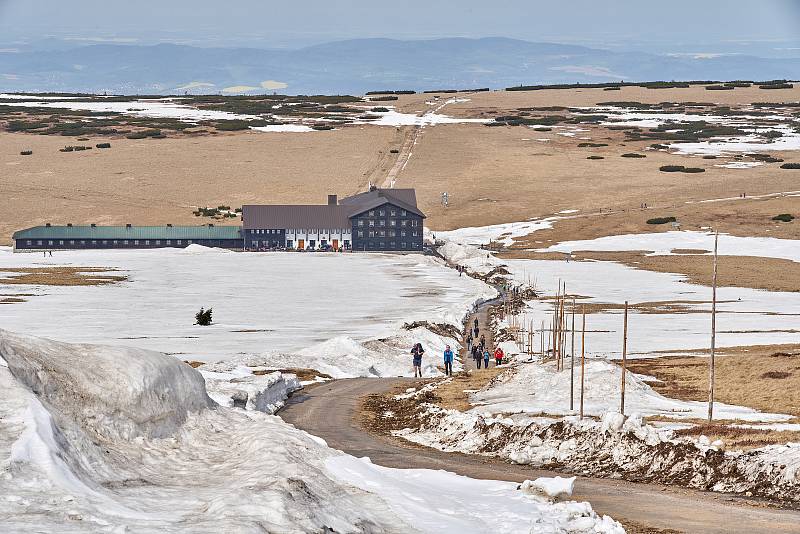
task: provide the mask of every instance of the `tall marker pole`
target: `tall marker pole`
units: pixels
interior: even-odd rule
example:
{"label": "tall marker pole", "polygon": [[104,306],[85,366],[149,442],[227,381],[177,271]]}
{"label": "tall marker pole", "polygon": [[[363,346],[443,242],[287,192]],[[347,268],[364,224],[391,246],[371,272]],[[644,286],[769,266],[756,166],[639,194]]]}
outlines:
{"label": "tall marker pole", "polygon": [[628,301],[625,301],[624,316],[624,330],[623,339],[622,358],[621,381],[621,392],[620,413],[624,415],[625,411],[625,397],[626,375],[626,363],[627,347],[628,325]]}
{"label": "tall marker pole", "polygon": [[717,278],[718,248],[718,229],[715,233],[715,238],[713,264],[712,289],[712,307],[711,330],[711,346],[710,351],[709,374],[708,416],[708,421],[711,422],[713,415],[714,392],[715,384],[715,342],[716,320],[716,300]]}
{"label": "tall marker pole", "polygon": [[573,297],[572,312],[571,339],[571,357],[570,380],[570,411],[574,410],[574,379],[575,357],[575,313],[576,301]]}
{"label": "tall marker pole", "polygon": [[584,413],[584,386],[585,364],[585,342],[586,320],[585,304],[582,308],[582,326],[581,349],[581,367],[580,402],[580,417],[582,420]]}

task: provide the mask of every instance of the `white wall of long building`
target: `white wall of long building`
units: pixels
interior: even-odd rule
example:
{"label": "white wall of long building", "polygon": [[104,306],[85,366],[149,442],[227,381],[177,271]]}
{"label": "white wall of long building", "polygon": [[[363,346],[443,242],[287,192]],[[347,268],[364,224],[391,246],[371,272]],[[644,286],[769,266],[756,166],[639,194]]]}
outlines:
{"label": "white wall of long building", "polygon": [[345,241],[352,245],[352,233],[351,229],[286,229],[286,244],[296,248],[301,240],[304,242],[304,248],[309,247],[312,240],[317,248],[324,242],[331,246],[335,240],[339,246],[343,246]]}

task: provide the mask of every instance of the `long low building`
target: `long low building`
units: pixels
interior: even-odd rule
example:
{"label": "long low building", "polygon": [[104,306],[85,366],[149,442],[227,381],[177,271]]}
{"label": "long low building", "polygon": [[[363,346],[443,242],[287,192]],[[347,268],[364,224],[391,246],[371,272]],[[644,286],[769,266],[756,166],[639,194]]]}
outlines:
{"label": "long low building", "polygon": [[369,191],[339,200],[336,195],[329,195],[327,205],[244,205],[242,211],[244,249],[253,250],[281,248],[300,250],[314,250],[328,248],[361,251],[396,251],[421,252],[423,248],[423,221],[425,216],[417,207],[415,191],[411,189],[380,189],[372,187]]}
{"label": "long low building", "polygon": [[14,251],[29,251],[79,249],[130,249],[184,247],[194,244],[238,250],[337,250],[423,252],[423,223],[425,216],[417,207],[415,191],[411,189],[380,189],[372,187],[369,191],[339,200],[336,195],[329,195],[327,204],[313,205],[247,205],[242,207],[242,226],[216,226],[212,224],[201,226],[120,226],[74,225],[58,226],[49,224],[21,230],[13,234]]}
{"label": "long low building", "polygon": [[13,234],[14,248],[19,251],[30,251],[76,249],[113,249],[184,248],[192,244],[231,249],[243,249],[243,242],[240,227],[207,225],[201,226],[132,226],[99,226],[95,225],[77,226],[70,225],[56,226],[48,224],[19,231]]}

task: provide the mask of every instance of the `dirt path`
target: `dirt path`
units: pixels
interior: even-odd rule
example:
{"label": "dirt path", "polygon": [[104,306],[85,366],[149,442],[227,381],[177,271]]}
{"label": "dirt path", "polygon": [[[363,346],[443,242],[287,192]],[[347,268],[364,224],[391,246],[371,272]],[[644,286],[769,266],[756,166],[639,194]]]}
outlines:
{"label": "dirt path", "polygon": [[[367,456],[376,464],[397,468],[441,469],[478,479],[489,479],[519,482],[539,476],[553,476],[561,474],[507,463],[494,459],[456,453],[446,453],[386,437],[374,435],[364,430],[358,422],[360,399],[367,395],[384,393],[399,385],[413,385],[413,379],[390,379],[362,378],[335,381],[312,388],[293,397],[279,414],[288,422],[326,440],[329,446],[359,457]],[[768,508],[757,502],[729,496],[679,488],[611,480],[578,477],[575,499],[589,501],[598,513],[607,514],[624,523],[658,529],[674,529],[670,532],[727,534],[734,533],[750,534],[759,532],[794,533],[800,524],[800,512]],[[630,528],[630,532],[659,532]]]}

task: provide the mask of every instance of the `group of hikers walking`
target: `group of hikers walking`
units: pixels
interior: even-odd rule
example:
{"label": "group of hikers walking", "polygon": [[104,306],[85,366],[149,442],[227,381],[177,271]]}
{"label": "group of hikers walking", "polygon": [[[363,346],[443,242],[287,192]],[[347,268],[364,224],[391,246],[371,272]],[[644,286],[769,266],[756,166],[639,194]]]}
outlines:
{"label": "group of hikers walking", "polygon": [[[488,370],[490,359],[494,356],[496,367],[502,364],[504,356],[503,350],[498,346],[492,355],[486,343],[485,335],[480,332],[479,322],[476,317],[467,335],[467,351],[476,363],[476,368],[481,369],[481,362],[483,362],[483,367]],[[420,343],[416,343],[411,350],[415,377],[422,377],[422,356],[425,351]],[[454,359],[454,353],[448,343],[443,353],[443,359],[446,376],[452,376],[452,367]]]}

